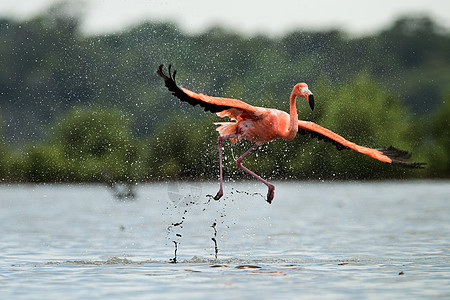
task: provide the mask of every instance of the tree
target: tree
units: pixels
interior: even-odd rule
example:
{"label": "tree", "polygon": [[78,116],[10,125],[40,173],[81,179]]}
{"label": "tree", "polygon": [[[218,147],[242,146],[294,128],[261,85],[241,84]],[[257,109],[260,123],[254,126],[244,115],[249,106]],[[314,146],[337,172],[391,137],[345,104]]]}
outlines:
{"label": "tree", "polygon": [[117,109],[103,109],[93,108],[89,109],[73,108],[68,114],[54,125],[54,131],[51,142],[59,148],[67,164],[68,173],[72,175],[72,180],[90,181],[119,180],[134,180],[137,176],[135,172],[139,161],[139,152],[136,141],[131,135],[130,121],[127,116]]}
{"label": "tree", "polygon": [[[366,73],[362,73],[346,84],[335,87],[333,93],[331,88],[326,88],[327,92],[322,95],[320,103],[326,107],[319,124],[360,145],[375,148],[386,147],[392,145],[398,148],[412,150],[410,139],[412,129],[409,115],[398,99],[386,93],[382,87]],[[309,147],[309,153],[315,153],[311,166],[319,167],[323,177],[335,177],[343,179],[382,178],[396,177],[406,174],[412,175],[403,169],[376,161],[366,156],[348,150],[337,151],[333,145],[321,142],[317,143],[313,142]]]}
{"label": "tree", "polygon": [[190,179],[209,178],[215,171],[215,162],[218,161],[217,154],[217,134],[214,129],[213,120],[212,116],[201,119],[194,119],[187,116],[189,115],[178,115],[169,119],[155,131],[155,134],[150,138],[146,144],[146,167],[149,171],[147,176],[153,179],[160,180],[165,178],[178,179]]}
{"label": "tree", "polygon": [[5,180],[6,179],[8,158],[9,154],[5,143],[3,137],[3,132],[2,127],[3,129],[2,117],[0,113],[0,182]]}
{"label": "tree", "polygon": [[448,93],[440,107],[435,114],[431,128],[431,135],[432,143],[427,149],[430,156],[431,167],[437,175],[441,177],[450,177],[450,104],[450,97]]}

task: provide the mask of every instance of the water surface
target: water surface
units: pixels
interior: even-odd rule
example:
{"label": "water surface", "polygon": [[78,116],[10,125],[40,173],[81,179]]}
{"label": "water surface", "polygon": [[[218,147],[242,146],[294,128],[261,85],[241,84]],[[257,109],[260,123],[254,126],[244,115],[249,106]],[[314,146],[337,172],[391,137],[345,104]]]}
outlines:
{"label": "water surface", "polygon": [[264,201],[265,187],[255,182],[225,184],[225,196],[219,201],[210,200],[206,195],[216,193],[217,183],[166,183],[138,185],[135,189],[135,200],[119,201],[109,188],[99,185],[0,185],[0,294],[3,299],[87,299],[123,298],[144,299],[221,299],[248,298],[271,299],[275,297],[318,299],[442,298],[450,297],[450,182],[412,181],[363,183],[345,182],[331,183],[277,182],[274,202],[270,205]]}

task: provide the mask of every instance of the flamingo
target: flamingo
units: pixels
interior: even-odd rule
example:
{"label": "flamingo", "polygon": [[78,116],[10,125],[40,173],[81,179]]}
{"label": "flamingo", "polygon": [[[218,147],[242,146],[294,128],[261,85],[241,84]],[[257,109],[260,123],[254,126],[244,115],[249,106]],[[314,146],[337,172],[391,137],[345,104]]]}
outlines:
{"label": "flamingo", "polygon": [[163,78],[165,85],[172,94],[180,100],[188,103],[193,106],[199,105],[206,111],[216,113],[220,118],[228,117],[235,122],[225,122],[213,123],[220,126],[216,129],[219,133],[218,142],[220,187],[213,199],[218,200],[223,196],[222,146],[223,141],[229,139],[233,144],[243,139],[255,143],[245,153],[236,160],[236,166],[251,175],[263,183],[268,187],[267,202],[272,203],[275,187],[262,177],[242,165],[242,161],[254,150],[259,146],[278,138],[282,138],[289,141],[295,138],[298,132],[303,135],[308,134],[321,140],[328,141],[335,145],[338,150],[351,149],[371,157],[382,162],[409,168],[423,168],[424,163],[408,162],[411,154],[406,151],[400,150],[391,146],[378,149],[374,149],[360,146],[321,126],[312,122],[299,120],[296,105],[297,97],[304,98],[308,101],[310,108],[314,111],[314,96],[306,83],[299,83],[294,86],[290,96],[290,113],[276,109],[252,106],[240,100],[220,97],[214,97],[194,92],[178,86],[175,80],[176,70],[171,73],[171,65],[168,66],[168,75],[163,70],[164,65],[162,63],[157,70],[158,75]]}

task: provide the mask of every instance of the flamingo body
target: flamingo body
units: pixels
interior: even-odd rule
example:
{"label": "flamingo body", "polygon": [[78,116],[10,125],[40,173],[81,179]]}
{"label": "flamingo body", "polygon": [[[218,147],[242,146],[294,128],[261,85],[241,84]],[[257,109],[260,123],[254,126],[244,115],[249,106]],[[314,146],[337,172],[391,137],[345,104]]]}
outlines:
{"label": "flamingo body", "polygon": [[220,188],[214,199],[219,200],[223,194],[222,157],[222,141],[229,138],[233,144],[243,139],[256,143],[235,162],[239,168],[250,174],[268,186],[267,202],[271,203],[274,196],[274,186],[258,175],[242,165],[243,159],[252,151],[261,144],[280,138],[291,141],[297,134],[306,135],[330,142],[335,145],[338,150],[351,149],[383,162],[398,165],[409,168],[421,168],[426,164],[407,161],[412,156],[408,152],[396,149],[392,146],[378,149],[374,149],[361,146],[347,140],[341,136],[313,122],[298,120],[296,101],[297,97],[304,98],[309,102],[311,109],[314,109],[314,96],[305,83],[299,83],[294,86],[290,98],[290,113],[275,109],[252,106],[240,100],[228,98],[214,97],[194,92],[178,86],[175,81],[176,70],[172,74],[170,64],[168,70],[168,76],[164,72],[161,64],[156,73],[163,78],[166,86],[177,98],[194,106],[199,105],[206,111],[216,113],[220,118],[229,117],[233,122],[221,122],[215,123],[218,127],[219,136],[218,140],[219,152]]}
{"label": "flamingo body", "polygon": [[237,135],[237,137],[229,139],[234,143],[242,139],[261,144],[268,142],[280,137],[282,138],[288,131],[289,127],[289,116],[286,112],[275,109],[260,108],[256,106],[256,114],[252,115],[241,113],[235,117],[236,111],[233,109],[226,110],[217,114],[221,117],[227,116],[236,122],[228,122],[214,123],[217,125],[222,125],[216,129],[220,134],[222,136],[233,135]]}

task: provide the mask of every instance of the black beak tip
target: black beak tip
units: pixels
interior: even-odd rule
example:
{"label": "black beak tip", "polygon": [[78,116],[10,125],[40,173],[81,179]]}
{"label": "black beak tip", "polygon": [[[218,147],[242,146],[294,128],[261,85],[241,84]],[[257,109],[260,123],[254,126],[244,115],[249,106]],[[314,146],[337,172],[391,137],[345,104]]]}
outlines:
{"label": "black beak tip", "polygon": [[315,95],[311,94],[308,96],[308,100],[311,110],[314,110],[314,96]]}

